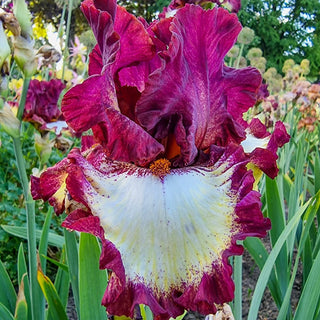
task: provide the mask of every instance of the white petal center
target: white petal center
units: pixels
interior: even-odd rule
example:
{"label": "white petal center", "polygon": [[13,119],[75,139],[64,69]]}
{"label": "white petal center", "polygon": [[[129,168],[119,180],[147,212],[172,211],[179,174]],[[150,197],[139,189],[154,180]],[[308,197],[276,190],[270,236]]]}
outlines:
{"label": "white petal center", "polygon": [[84,171],[91,186],[87,193],[87,201],[93,214],[99,217],[107,239],[114,243],[121,255],[128,279],[134,282],[142,282],[149,287],[156,293],[160,291],[167,292],[171,288],[181,289],[182,284],[199,284],[204,272],[211,272],[213,262],[219,264],[224,250],[229,247],[234,230],[234,210],[238,197],[230,191],[233,169],[224,170],[220,167],[215,169],[199,168],[184,170],[173,170],[162,180],[148,172],[126,173],[104,175],[95,170]]}

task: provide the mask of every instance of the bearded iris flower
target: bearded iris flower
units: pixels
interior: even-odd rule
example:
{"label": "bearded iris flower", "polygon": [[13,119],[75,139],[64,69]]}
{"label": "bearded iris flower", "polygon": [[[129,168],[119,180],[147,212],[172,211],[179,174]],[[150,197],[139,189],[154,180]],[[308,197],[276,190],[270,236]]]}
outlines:
{"label": "bearded iris flower", "polygon": [[[30,83],[26,99],[26,103],[23,116],[23,120],[32,123],[35,127],[35,128],[41,132],[51,131],[53,129],[58,134],[60,134],[62,128],[67,128],[67,124],[65,122],[62,114],[58,106],[58,100],[61,93],[65,86],[59,79],[52,79],[48,81],[40,81],[36,79],[30,80]],[[19,102],[13,102],[12,105],[17,106]]]}
{"label": "bearded iris flower", "polygon": [[[270,228],[270,221],[261,214],[260,194],[253,190],[254,179],[252,171],[247,169],[248,164],[252,163],[271,177],[277,175],[276,152],[289,138],[282,124],[278,123],[271,136],[257,119],[249,124],[241,116],[254,104],[261,82],[261,76],[255,68],[233,69],[225,66],[223,59],[234,43],[241,28],[236,16],[221,8],[204,11],[201,7],[187,4],[176,12],[174,17],[161,19],[150,24],[131,15],[113,1],[86,0],[82,4],[82,9],[92,28],[98,43],[90,55],[89,78],[68,91],[62,100],[62,112],[69,126],[79,134],[83,133],[82,149],[73,149],[68,157],[43,173],[40,178],[32,177],[32,193],[34,198],[48,201],[54,207],[57,214],[68,213],[63,225],[72,230],[91,233],[100,238],[102,243],[100,267],[112,271],[102,302],[110,314],[132,316],[136,304],[146,304],[159,319],[179,316],[185,309],[198,311],[204,314],[216,312],[216,305],[233,300],[234,285],[231,278],[232,269],[228,261],[229,256],[242,254],[243,248],[236,242],[250,236],[263,237]],[[257,147],[251,147],[250,142],[259,140]]]}

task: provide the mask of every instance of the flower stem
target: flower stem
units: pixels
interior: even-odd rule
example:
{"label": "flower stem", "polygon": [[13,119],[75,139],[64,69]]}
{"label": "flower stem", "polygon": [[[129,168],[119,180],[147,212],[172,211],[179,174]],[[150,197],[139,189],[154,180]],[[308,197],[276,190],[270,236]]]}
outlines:
{"label": "flower stem", "polygon": [[240,63],[240,62],[243,52],[244,48],[244,44],[242,43],[241,45],[239,54],[237,59],[236,66],[235,66],[238,70]]}
{"label": "flower stem", "polygon": [[13,138],[13,142],[15,155],[17,163],[18,170],[23,190],[26,205],[27,227],[28,249],[29,269],[30,287],[30,291],[32,319],[35,320],[40,319],[39,314],[37,307],[40,305],[39,296],[39,289],[37,281],[37,276],[36,239],[35,216],[35,204],[31,196],[29,189],[29,184],[26,171],[25,162],[23,156],[22,147],[21,143],[20,138]]}
{"label": "flower stem", "polygon": [[[21,141],[21,134],[20,137],[13,138],[13,143],[16,161],[19,175],[23,190],[24,199],[25,199],[27,223],[28,254],[29,268],[30,290],[32,320],[40,320],[41,316],[38,308],[40,304],[40,291],[37,279],[37,258],[36,239],[35,216],[35,204],[29,190],[29,185],[23,153]],[[25,78],[24,81],[18,109],[17,117],[21,123],[23,115],[30,78]]]}
{"label": "flower stem", "polygon": [[20,122],[22,119],[25,105],[27,94],[27,93],[31,78],[25,78],[23,84],[22,91],[19,104],[17,115],[17,117],[19,120]]}
{"label": "flower stem", "polygon": [[71,21],[73,5],[73,0],[69,0],[68,5],[68,14],[67,19],[66,34],[64,51],[63,58],[62,77],[62,81],[64,80],[65,68],[66,62],[68,58],[69,54],[69,40]]}

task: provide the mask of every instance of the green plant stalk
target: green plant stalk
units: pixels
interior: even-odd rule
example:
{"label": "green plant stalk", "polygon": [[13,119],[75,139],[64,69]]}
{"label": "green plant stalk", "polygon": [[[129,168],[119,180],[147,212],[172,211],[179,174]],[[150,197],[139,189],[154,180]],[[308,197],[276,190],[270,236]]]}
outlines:
{"label": "green plant stalk", "polygon": [[26,99],[28,89],[31,79],[32,78],[24,78],[23,84],[22,91],[19,104],[17,115],[18,120],[21,122],[22,120],[24,110]]}
{"label": "green plant stalk", "polygon": [[[20,137],[16,138],[13,138],[14,151],[19,175],[23,190],[25,201],[26,207],[28,246],[29,273],[30,281],[30,291],[32,320],[36,320],[40,319],[40,314],[37,309],[37,307],[40,303],[40,295],[39,288],[37,280],[37,259],[36,238],[35,215],[35,204],[32,198],[31,194],[29,190],[29,183],[26,170],[25,161],[23,155],[22,146],[21,142]],[[24,81],[20,100],[18,110],[17,117],[21,124],[21,120],[22,120],[27,93],[30,81],[30,78],[25,78]]]}
{"label": "green plant stalk", "polygon": [[233,307],[233,311],[235,319],[242,319],[242,256],[235,256],[234,259],[234,275],[235,291],[235,295]]}
{"label": "green plant stalk", "polygon": [[32,313],[32,319],[36,320],[39,319],[37,309],[38,304],[39,306],[39,297],[37,292],[38,287],[37,278],[36,237],[35,218],[35,205],[30,193],[29,188],[29,182],[27,176],[25,165],[25,161],[23,157],[22,147],[21,143],[20,138],[14,138],[13,140],[15,156],[16,158],[18,170],[22,186],[25,199],[26,206],[28,245],[29,270],[30,278],[31,303]]}
{"label": "green plant stalk", "polygon": [[241,45],[239,54],[237,60],[236,64],[236,68],[239,68],[240,60],[242,56],[244,48],[244,44],[242,43]]}
{"label": "green plant stalk", "polygon": [[72,12],[73,4],[73,0],[69,0],[68,3],[68,12],[67,21],[66,32],[65,45],[63,58],[62,77],[62,81],[64,80],[65,68],[66,64],[69,54],[69,48],[68,50],[69,40],[70,31]]}

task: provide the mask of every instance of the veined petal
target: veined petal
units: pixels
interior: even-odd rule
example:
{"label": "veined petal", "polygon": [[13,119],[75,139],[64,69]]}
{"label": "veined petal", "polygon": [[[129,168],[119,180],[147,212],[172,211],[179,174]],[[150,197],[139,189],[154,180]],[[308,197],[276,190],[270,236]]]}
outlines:
{"label": "veined petal", "polygon": [[64,115],[66,121],[70,127],[78,133],[86,131],[99,122],[106,120],[106,115],[105,110],[108,108],[119,109],[115,89],[113,80],[112,80],[107,72],[102,75],[95,75],[90,77],[83,82],[70,89],[64,96],[61,109]]}
{"label": "veined petal", "polygon": [[120,48],[114,65],[112,66],[114,73],[122,68],[142,61],[151,60],[156,53],[155,48],[151,39],[147,31],[144,27],[142,23],[134,16],[126,11],[123,7],[118,6],[117,11],[114,27],[116,31],[120,37]]}
{"label": "veined petal", "polygon": [[103,61],[103,65],[109,64],[113,62],[116,54],[120,47],[119,35],[114,31],[114,19],[116,10],[114,1],[107,1],[110,5],[104,4],[101,0],[97,1],[89,0],[84,0],[81,5],[81,9],[88,21],[97,40],[98,45],[102,54]]}
{"label": "veined petal", "polygon": [[67,122],[71,128],[80,133],[92,128],[96,141],[105,147],[109,156],[114,160],[127,161],[140,165],[145,165],[153,161],[158,154],[164,151],[163,146],[140,126],[119,112],[119,108],[114,86],[113,80],[108,77],[108,72],[101,75],[96,75],[90,77],[82,83],[69,90],[65,95],[62,101],[62,111]]}
{"label": "veined petal", "polygon": [[281,121],[277,121],[275,125],[275,127],[274,131],[271,136],[268,145],[268,149],[272,151],[272,152],[276,152],[278,148],[283,146],[285,144],[290,140],[290,135],[288,134],[284,125]]}
{"label": "veined petal", "polygon": [[137,105],[137,117],[140,123],[157,138],[164,138],[172,131],[181,150],[181,156],[185,165],[192,163],[197,154],[197,149],[207,149],[212,143],[224,147],[231,141],[239,142],[246,137],[242,127],[237,121],[242,115],[254,102],[254,95],[260,84],[261,78],[258,72],[250,68],[241,70],[237,70],[225,67],[223,60],[225,55],[234,43],[241,28],[236,16],[221,8],[205,11],[199,6],[188,5],[178,10],[172,21],[171,29],[172,33],[171,41],[167,55],[163,54],[166,61],[165,67],[156,71],[150,76],[145,89]]}
{"label": "veined petal", "polygon": [[85,224],[86,218],[90,226],[96,224],[98,220],[91,220],[98,217],[104,232],[103,241],[110,250],[104,250],[101,260],[101,267],[110,269],[111,264],[113,273],[110,279],[103,301],[111,314],[133,316],[134,304],[141,303],[148,304],[156,316],[165,319],[179,315],[185,307],[205,313],[215,311],[214,304],[232,300],[234,287],[231,278],[232,269],[228,264],[228,256],[242,253],[242,248],[236,244],[236,240],[252,235],[263,236],[270,225],[269,221],[263,218],[260,209],[260,194],[252,190],[253,179],[252,174],[246,170],[247,161],[241,147],[236,147],[225,152],[217,162],[207,167],[193,167],[172,170],[169,174],[163,177],[154,176],[150,170],[126,163],[110,161],[99,149],[95,149],[84,158],[79,151],[74,150],[69,154],[70,164],[68,168],[67,189],[74,200],[84,204],[93,215],[80,214],[81,223],[77,223],[79,212],[74,213],[67,224],[69,228],[86,229]]}
{"label": "veined petal", "polygon": [[95,138],[107,151],[109,157],[114,160],[130,162],[134,163],[137,165],[144,166],[155,160],[158,155],[164,151],[164,147],[155,139],[142,128],[134,122],[116,110],[110,108],[105,110],[107,120],[99,122],[96,126],[91,127]]}
{"label": "veined petal", "polygon": [[103,67],[103,64],[101,52],[98,43],[93,49],[89,56],[88,74],[89,76],[94,75],[100,75],[102,71]]}
{"label": "veined petal", "polygon": [[66,186],[67,173],[66,169],[70,160],[65,159],[53,166],[54,167],[49,168],[38,177],[31,176],[31,193],[34,199],[42,199],[49,202],[51,206],[53,206],[56,213],[59,214],[63,213],[65,208]]}
{"label": "veined petal", "polygon": [[141,22],[134,16],[127,12],[125,8],[118,6],[114,18],[110,16],[109,12],[100,10],[95,7],[91,0],[85,0],[82,5],[82,9],[96,36],[98,44],[90,55],[89,74],[97,74],[102,65],[104,66],[109,65],[110,71],[113,75],[124,67],[144,61],[152,59],[155,54],[155,48],[151,39],[148,33]]}

